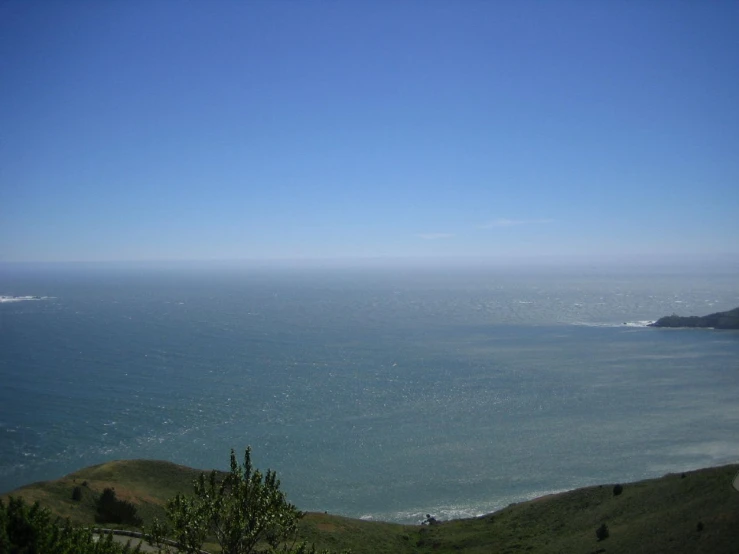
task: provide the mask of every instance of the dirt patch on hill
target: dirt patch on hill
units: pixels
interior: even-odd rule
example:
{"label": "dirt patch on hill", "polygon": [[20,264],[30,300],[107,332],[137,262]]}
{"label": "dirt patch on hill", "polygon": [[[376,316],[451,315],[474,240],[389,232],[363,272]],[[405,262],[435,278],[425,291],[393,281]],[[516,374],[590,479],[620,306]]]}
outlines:
{"label": "dirt patch on hill", "polygon": [[317,529],[324,532],[334,532],[338,530],[338,526],[332,523],[322,522],[316,525]]}

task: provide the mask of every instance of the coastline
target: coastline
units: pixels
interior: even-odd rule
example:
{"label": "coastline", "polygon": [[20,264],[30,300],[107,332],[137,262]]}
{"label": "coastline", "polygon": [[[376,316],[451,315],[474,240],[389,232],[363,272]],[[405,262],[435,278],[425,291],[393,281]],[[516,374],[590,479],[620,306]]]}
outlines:
{"label": "coastline", "polygon": [[[173,486],[181,493],[188,493],[192,482],[202,473],[209,474],[213,469],[199,469],[163,460],[136,459],[132,460],[115,460],[85,467],[56,479],[37,481],[23,485],[7,492],[0,492],[0,499],[5,499],[11,496],[26,496],[29,491],[40,490],[55,490],[61,485],[80,482],[99,482],[108,485],[115,484],[118,477],[123,488],[140,488],[145,482],[152,482],[163,474],[170,475],[165,479],[169,486]],[[451,521],[473,519],[485,517],[514,506],[545,502],[570,493],[611,486],[616,483],[598,483],[584,486],[557,490],[537,495],[524,495],[523,499],[514,501],[489,512],[464,517],[443,519],[439,521]],[[680,471],[669,472],[661,476],[642,479],[625,483],[630,486],[655,481],[677,475],[685,475],[728,468],[736,468],[736,474],[727,482],[739,491],[739,459],[735,462]],[[404,523],[363,516],[356,517],[337,513],[336,516],[359,521],[377,522],[398,525],[409,525]],[[215,470],[225,474],[225,470]],[[320,511],[305,513],[321,513]]]}
{"label": "coastline", "polygon": [[[739,540],[739,529],[734,518],[727,515],[739,512],[739,492],[731,484],[739,475],[739,462],[632,482],[594,485],[554,494],[547,494],[476,517],[441,521],[432,514],[426,524],[405,524],[363,520],[324,512],[305,512],[299,524],[299,539],[333,551],[350,550],[355,554],[392,553],[396,554],[433,553],[437,554],[528,551],[539,552],[596,552],[599,542],[594,531],[605,523],[611,530],[606,546],[609,553],[644,551],[685,554],[734,552]],[[187,492],[199,470],[166,462],[147,460],[131,460],[106,463],[82,469],[57,480],[30,484],[0,496],[22,496],[29,502],[38,501],[57,515],[84,526],[137,529],[125,526],[94,523],[96,495],[105,487],[113,487],[120,498],[134,504],[144,522],[163,515],[163,503],[177,492]],[[82,489],[80,501],[71,500],[73,487]]]}

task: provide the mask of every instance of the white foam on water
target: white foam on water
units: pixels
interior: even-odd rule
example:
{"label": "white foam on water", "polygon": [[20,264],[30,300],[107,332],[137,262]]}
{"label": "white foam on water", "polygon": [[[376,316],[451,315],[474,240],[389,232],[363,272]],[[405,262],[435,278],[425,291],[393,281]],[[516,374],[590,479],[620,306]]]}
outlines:
{"label": "white foam on water", "polygon": [[0,295],[0,303],[8,303],[26,301],[30,301],[45,300],[53,298],[48,296],[8,296]]}
{"label": "white foam on water", "polygon": [[577,321],[571,323],[571,325],[579,326],[594,327],[617,328],[621,327],[644,328],[648,327],[656,321],[654,320],[641,320],[639,321],[634,321],[618,323],[589,322]]}
{"label": "white foam on water", "polygon": [[390,521],[394,522],[419,524],[425,521],[429,515],[439,521],[480,517],[496,512],[508,506],[569,491],[570,489],[548,489],[532,491],[525,494],[514,496],[506,496],[493,501],[467,505],[447,505],[433,506],[423,510],[419,509],[386,513],[369,513],[361,515],[360,519],[368,521]]}

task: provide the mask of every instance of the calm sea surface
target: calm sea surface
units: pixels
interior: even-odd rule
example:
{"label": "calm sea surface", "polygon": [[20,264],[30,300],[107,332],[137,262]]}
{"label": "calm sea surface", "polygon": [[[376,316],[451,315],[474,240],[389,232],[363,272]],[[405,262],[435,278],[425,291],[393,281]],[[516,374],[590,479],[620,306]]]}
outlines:
{"label": "calm sea surface", "polygon": [[4,269],[0,274],[0,295],[39,296],[43,299],[0,303],[0,492],[111,459],[156,458],[202,468],[226,468],[230,449],[252,445],[258,467],[276,469],[289,499],[303,509],[394,521],[419,521],[427,512],[445,519],[479,514],[534,496],[591,484],[634,480],[692,468],[739,461],[739,331],[663,330],[643,327],[645,322],[669,313],[702,314],[739,307],[739,272],[618,271],[384,270],[115,269]]}

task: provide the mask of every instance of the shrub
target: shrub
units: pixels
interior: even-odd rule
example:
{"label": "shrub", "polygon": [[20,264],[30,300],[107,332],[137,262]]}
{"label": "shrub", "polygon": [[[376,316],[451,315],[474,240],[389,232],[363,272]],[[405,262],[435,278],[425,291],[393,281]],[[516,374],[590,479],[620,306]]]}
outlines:
{"label": "shrub", "polygon": [[[171,523],[175,541],[190,552],[199,550],[209,535],[215,538],[224,554],[250,554],[256,551],[259,545],[265,543],[276,552],[313,552],[304,544],[295,549],[287,545],[294,542],[297,535],[297,522],[303,514],[285,498],[275,473],[268,470],[265,475],[253,467],[251,460],[251,448],[246,448],[243,465],[236,462],[235,451],[231,451],[230,472],[222,476],[213,470],[208,479],[203,473],[195,483],[194,496],[178,495],[167,503],[167,517]],[[149,533],[151,544],[162,543],[161,539],[171,533],[169,529],[156,520]]]}
{"label": "shrub", "polygon": [[80,501],[82,497],[82,491],[80,486],[75,486],[72,493],[72,500],[76,501]]}
{"label": "shrub", "polygon": [[620,495],[623,491],[623,486],[620,484],[616,484],[613,489],[613,495],[616,496]]}
{"label": "shrub", "polygon": [[114,489],[106,488],[101,495],[97,502],[97,513],[94,520],[99,523],[110,523],[137,526],[141,526],[142,520],[138,516],[136,512],[136,507],[131,503],[117,498]]}
{"label": "shrub", "polygon": [[608,527],[604,522],[596,531],[596,536],[598,541],[606,540],[609,536],[609,531]]}
{"label": "shrub", "polygon": [[10,497],[7,504],[0,500],[0,553],[25,554],[41,553],[50,554],[127,554],[132,552],[132,548],[114,542],[111,535],[95,539],[91,530],[77,527],[53,517],[50,511],[36,503],[30,506],[21,498]]}

